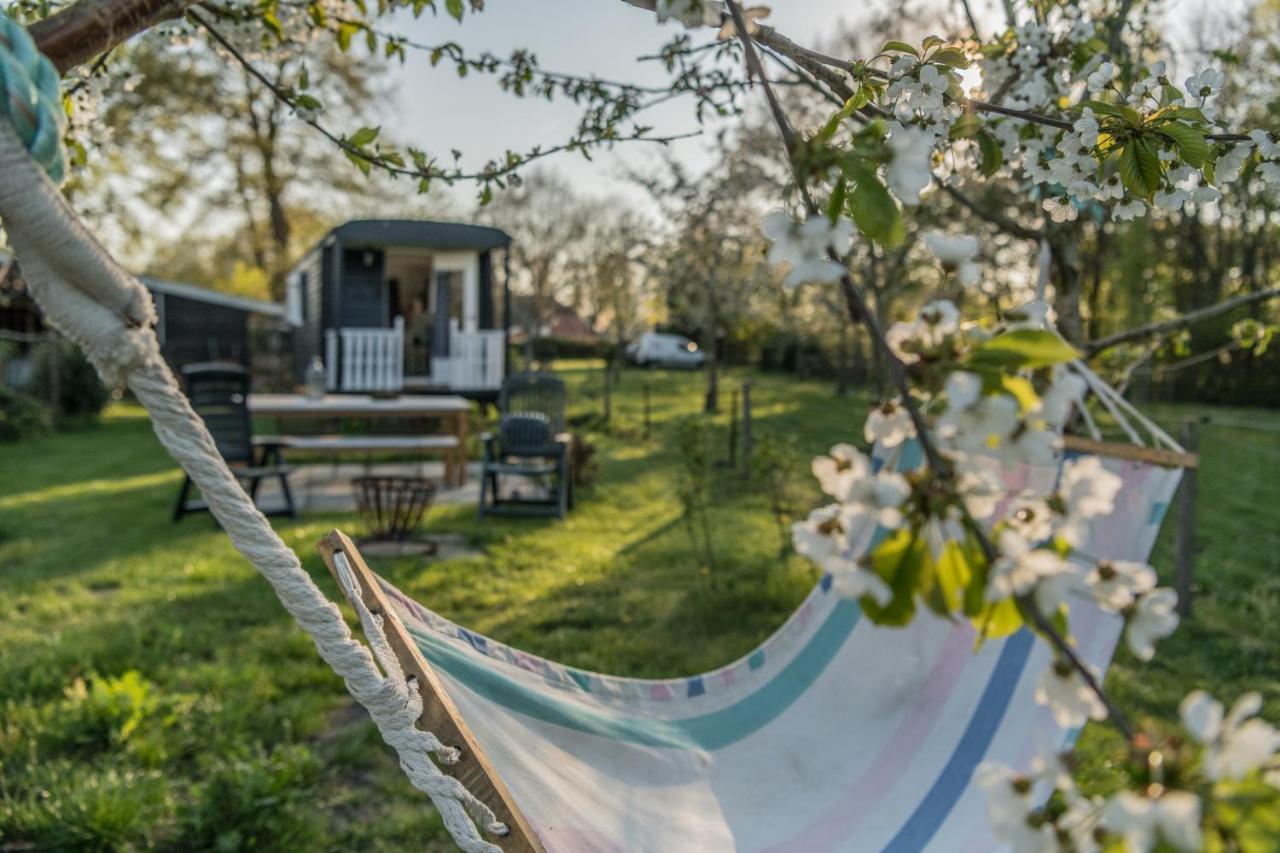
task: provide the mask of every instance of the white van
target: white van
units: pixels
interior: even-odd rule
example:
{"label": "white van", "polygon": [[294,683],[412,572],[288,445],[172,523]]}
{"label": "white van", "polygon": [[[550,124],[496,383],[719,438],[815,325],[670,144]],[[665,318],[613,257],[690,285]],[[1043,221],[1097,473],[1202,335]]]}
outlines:
{"label": "white van", "polygon": [[646,333],[627,347],[627,354],[635,364],[642,366],[657,366],[696,369],[702,366],[705,360],[705,356],[694,342],[685,337],[672,334]]}

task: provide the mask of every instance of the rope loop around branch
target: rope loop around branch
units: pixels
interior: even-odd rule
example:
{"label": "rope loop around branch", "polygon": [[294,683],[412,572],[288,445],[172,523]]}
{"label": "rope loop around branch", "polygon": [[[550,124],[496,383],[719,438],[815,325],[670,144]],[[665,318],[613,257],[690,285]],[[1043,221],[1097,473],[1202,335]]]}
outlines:
{"label": "rope loop around branch", "polygon": [[62,139],[65,128],[65,112],[63,108],[59,76],[54,66],[38,49],[25,28],[0,11],[0,111],[9,119],[21,140],[36,161],[55,183],[61,183],[66,174],[66,160]]}

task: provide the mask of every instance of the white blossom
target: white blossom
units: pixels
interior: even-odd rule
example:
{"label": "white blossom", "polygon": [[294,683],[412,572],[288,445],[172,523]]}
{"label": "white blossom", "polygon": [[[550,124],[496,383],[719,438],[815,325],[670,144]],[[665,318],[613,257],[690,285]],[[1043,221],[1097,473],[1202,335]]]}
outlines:
{"label": "white blossom", "polygon": [[921,196],[932,180],[931,162],[935,136],[931,131],[916,126],[904,126],[899,123],[890,123],[891,134],[888,140],[894,155],[887,168],[887,182],[899,200],[905,205],[917,205]]}
{"label": "white blossom", "polygon": [[1120,612],[1130,607],[1138,598],[1154,589],[1156,584],[1156,573],[1151,567],[1141,563],[1119,560],[1104,560],[1095,565],[1085,579],[1088,588],[1099,605],[1114,612]]}
{"label": "white blossom", "polygon": [[1036,807],[1033,797],[1035,780],[997,762],[984,760],[975,771],[974,780],[986,798],[988,820],[997,839],[1006,843],[1017,853],[1048,853],[1057,849],[1051,824],[1031,820]]}
{"label": "white blossom", "polygon": [[1106,718],[1107,712],[1104,704],[1076,669],[1068,663],[1059,662],[1047,667],[1037,683],[1035,698],[1038,703],[1049,707],[1053,714],[1055,721],[1060,727],[1069,729],[1078,728],[1090,719],[1101,720]]}
{"label": "white blossom", "polygon": [[1225,153],[1218,158],[1215,167],[1215,177],[1219,183],[1225,183],[1232,182],[1238,179],[1245,163],[1253,153],[1253,144],[1249,142],[1239,142],[1234,145]]}
{"label": "white blossom", "polygon": [[1059,532],[1071,545],[1081,545],[1089,520],[1111,512],[1122,484],[1119,477],[1105,468],[1097,456],[1084,456],[1064,463],[1058,491],[1066,509]]}
{"label": "white blossom", "polygon": [[944,384],[944,392],[949,409],[960,411],[968,410],[976,404],[982,395],[982,380],[978,375],[967,371],[953,371],[947,378]]}
{"label": "white blossom", "polygon": [[1101,91],[1106,88],[1118,75],[1118,70],[1114,64],[1109,61],[1105,61],[1092,73],[1087,77],[1087,85],[1089,92],[1096,93]]}
{"label": "white blossom", "polygon": [[1222,88],[1226,81],[1226,76],[1222,71],[1211,68],[1205,68],[1197,74],[1186,78],[1185,87],[1188,94],[1202,98],[1208,98],[1219,92]]}
{"label": "white blossom", "polygon": [[1125,635],[1126,642],[1133,654],[1141,660],[1150,660],[1154,654],[1154,642],[1172,634],[1180,621],[1176,611],[1177,599],[1176,593],[1171,588],[1161,587],[1141,596],[1133,608],[1126,626]]}
{"label": "white blossom", "polygon": [[1145,214],[1147,207],[1146,202],[1140,199],[1135,199],[1128,202],[1116,206],[1112,211],[1112,221],[1130,221]]}
{"label": "white blossom", "polygon": [[846,510],[858,516],[867,516],[883,527],[893,529],[901,526],[904,520],[901,506],[910,494],[910,485],[902,475],[892,471],[882,470],[874,474],[857,480],[851,486]]}
{"label": "white blossom", "polygon": [[1186,791],[1165,790],[1158,799],[1151,799],[1127,790],[1118,793],[1111,799],[1103,813],[1103,823],[1106,828],[1123,836],[1127,853],[1148,853],[1161,841],[1181,851],[1195,851],[1201,848],[1201,805],[1198,797]]}
{"label": "white blossom", "polygon": [[974,403],[962,408],[950,405],[937,422],[938,435],[954,448],[970,453],[990,453],[1003,447],[1019,424],[1017,401],[1009,395],[1000,393],[981,397]]}
{"label": "white blossom", "polygon": [[843,598],[854,599],[869,597],[881,607],[888,605],[893,597],[893,591],[877,573],[850,560],[848,564],[835,567],[831,573],[835,592]]}
{"label": "white blossom", "polygon": [[807,518],[792,525],[792,542],[797,553],[806,557],[825,569],[829,570],[833,561],[843,560],[848,545],[847,532],[840,504],[830,504],[811,511]]}
{"label": "white blossom", "polygon": [[1261,708],[1261,695],[1255,692],[1243,694],[1224,717],[1223,705],[1201,689],[1188,694],[1178,708],[1183,725],[1195,740],[1207,748],[1204,764],[1206,774],[1212,779],[1239,779],[1270,762],[1280,748],[1280,732],[1268,723],[1255,717]]}
{"label": "white blossom", "polygon": [[1030,494],[1024,494],[1014,498],[1005,514],[1005,521],[1008,526],[1027,542],[1039,544],[1047,541],[1052,536],[1053,530],[1054,516],[1047,502],[1041,497]]}
{"label": "white blossom", "polygon": [[869,519],[885,527],[895,528],[901,525],[903,518],[900,507],[910,493],[910,486],[902,475],[886,469],[872,474],[869,458],[849,444],[838,444],[832,448],[829,455],[815,458],[812,462],[812,471],[825,492],[840,502],[845,526],[857,525]]}
{"label": "white blossom", "polygon": [[993,602],[1030,593],[1040,581],[1071,570],[1066,561],[1057,553],[1051,550],[1033,547],[1028,541],[1014,531],[1004,530],[999,537],[1000,556],[992,563],[986,599]]}
{"label": "white blossom", "polygon": [[824,215],[811,215],[802,223],[797,223],[784,211],[775,211],[765,217],[761,230],[771,242],[768,254],[769,262],[775,265],[787,263],[790,271],[783,282],[791,287],[806,282],[837,282],[846,271],[844,264],[831,259],[829,252],[832,248],[838,255],[847,252],[853,235],[853,223],[843,218],[833,223]]}
{"label": "white blossom", "polygon": [[857,480],[870,475],[870,462],[864,454],[852,445],[841,443],[832,447],[828,456],[817,457],[812,460],[811,469],[824,492],[839,501],[846,501],[853,483]]}
{"label": "white blossom", "polygon": [[878,444],[886,449],[896,447],[906,439],[915,435],[915,429],[908,411],[899,400],[890,400],[880,406],[873,408],[869,414],[864,426],[864,439],[873,445]]}
{"label": "white blossom", "polygon": [[1051,197],[1042,201],[1042,207],[1050,216],[1053,222],[1058,223],[1073,221],[1077,218],[1078,212],[1073,202],[1068,198]]}
{"label": "white blossom", "polygon": [[909,364],[918,360],[921,354],[938,348],[961,327],[959,309],[949,300],[937,300],[924,305],[912,323],[899,322],[890,327],[886,335],[886,342],[899,359]]}
{"label": "white blossom", "polygon": [[1022,305],[1007,312],[1004,317],[1006,329],[1010,331],[1022,329],[1040,330],[1052,327],[1055,319],[1052,308],[1046,300],[1040,299],[1033,299]]}
{"label": "white blossom", "polygon": [[1280,142],[1272,137],[1267,131],[1260,129],[1250,130],[1247,135],[1263,159],[1269,159],[1280,157]]}
{"label": "white blossom", "polygon": [[997,466],[988,458],[978,454],[952,453],[956,489],[964,503],[966,509],[973,518],[980,520],[987,519],[993,515],[1008,491],[997,470]]}
{"label": "white blossom", "polygon": [[717,0],[657,0],[656,11],[658,23],[663,23],[672,19],[678,20],[688,28],[696,28],[702,26],[718,26],[721,20],[722,4]]}
{"label": "white blossom", "polygon": [[963,235],[949,236],[937,231],[929,231],[924,234],[924,242],[936,256],[946,271],[954,272],[962,285],[971,286],[978,283],[980,270],[973,259],[978,254],[979,248],[977,237],[972,235]]}
{"label": "white blossom", "polygon": [[1060,367],[1055,369],[1054,378],[1049,388],[1041,395],[1039,412],[1050,425],[1060,429],[1064,426],[1071,414],[1074,407],[1081,404],[1087,387],[1085,380],[1077,374]]}

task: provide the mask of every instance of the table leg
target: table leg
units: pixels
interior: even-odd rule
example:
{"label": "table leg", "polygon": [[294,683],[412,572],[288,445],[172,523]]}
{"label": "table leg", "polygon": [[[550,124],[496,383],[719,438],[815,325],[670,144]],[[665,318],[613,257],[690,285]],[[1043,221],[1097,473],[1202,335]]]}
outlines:
{"label": "table leg", "polygon": [[459,440],[459,445],[457,449],[456,474],[456,484],[459,488],[465,485],[467,476],[467,447],[469,414],[466,409],[458,413],[458,423],[457,432]]}

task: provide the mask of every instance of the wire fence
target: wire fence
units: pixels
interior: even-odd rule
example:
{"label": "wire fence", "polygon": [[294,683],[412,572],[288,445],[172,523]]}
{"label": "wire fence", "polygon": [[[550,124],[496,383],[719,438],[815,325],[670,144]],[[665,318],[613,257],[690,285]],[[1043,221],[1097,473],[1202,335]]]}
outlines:
{"label": "wire fence", "polygon": [[1181,413],[1178,436],[1182,444],[1192,444],[1199,455],[1199,468],[1185,475],[1175,514],[1169,518],[1156,555],[1157,564],[1175,567],[1175,580],[1185,589],[1187,606],[1205,592],[1219,599],[1260,596],[1280,602],[1280,417],[1256,410],[1250,411],[1209,409],[1193,415]]}

